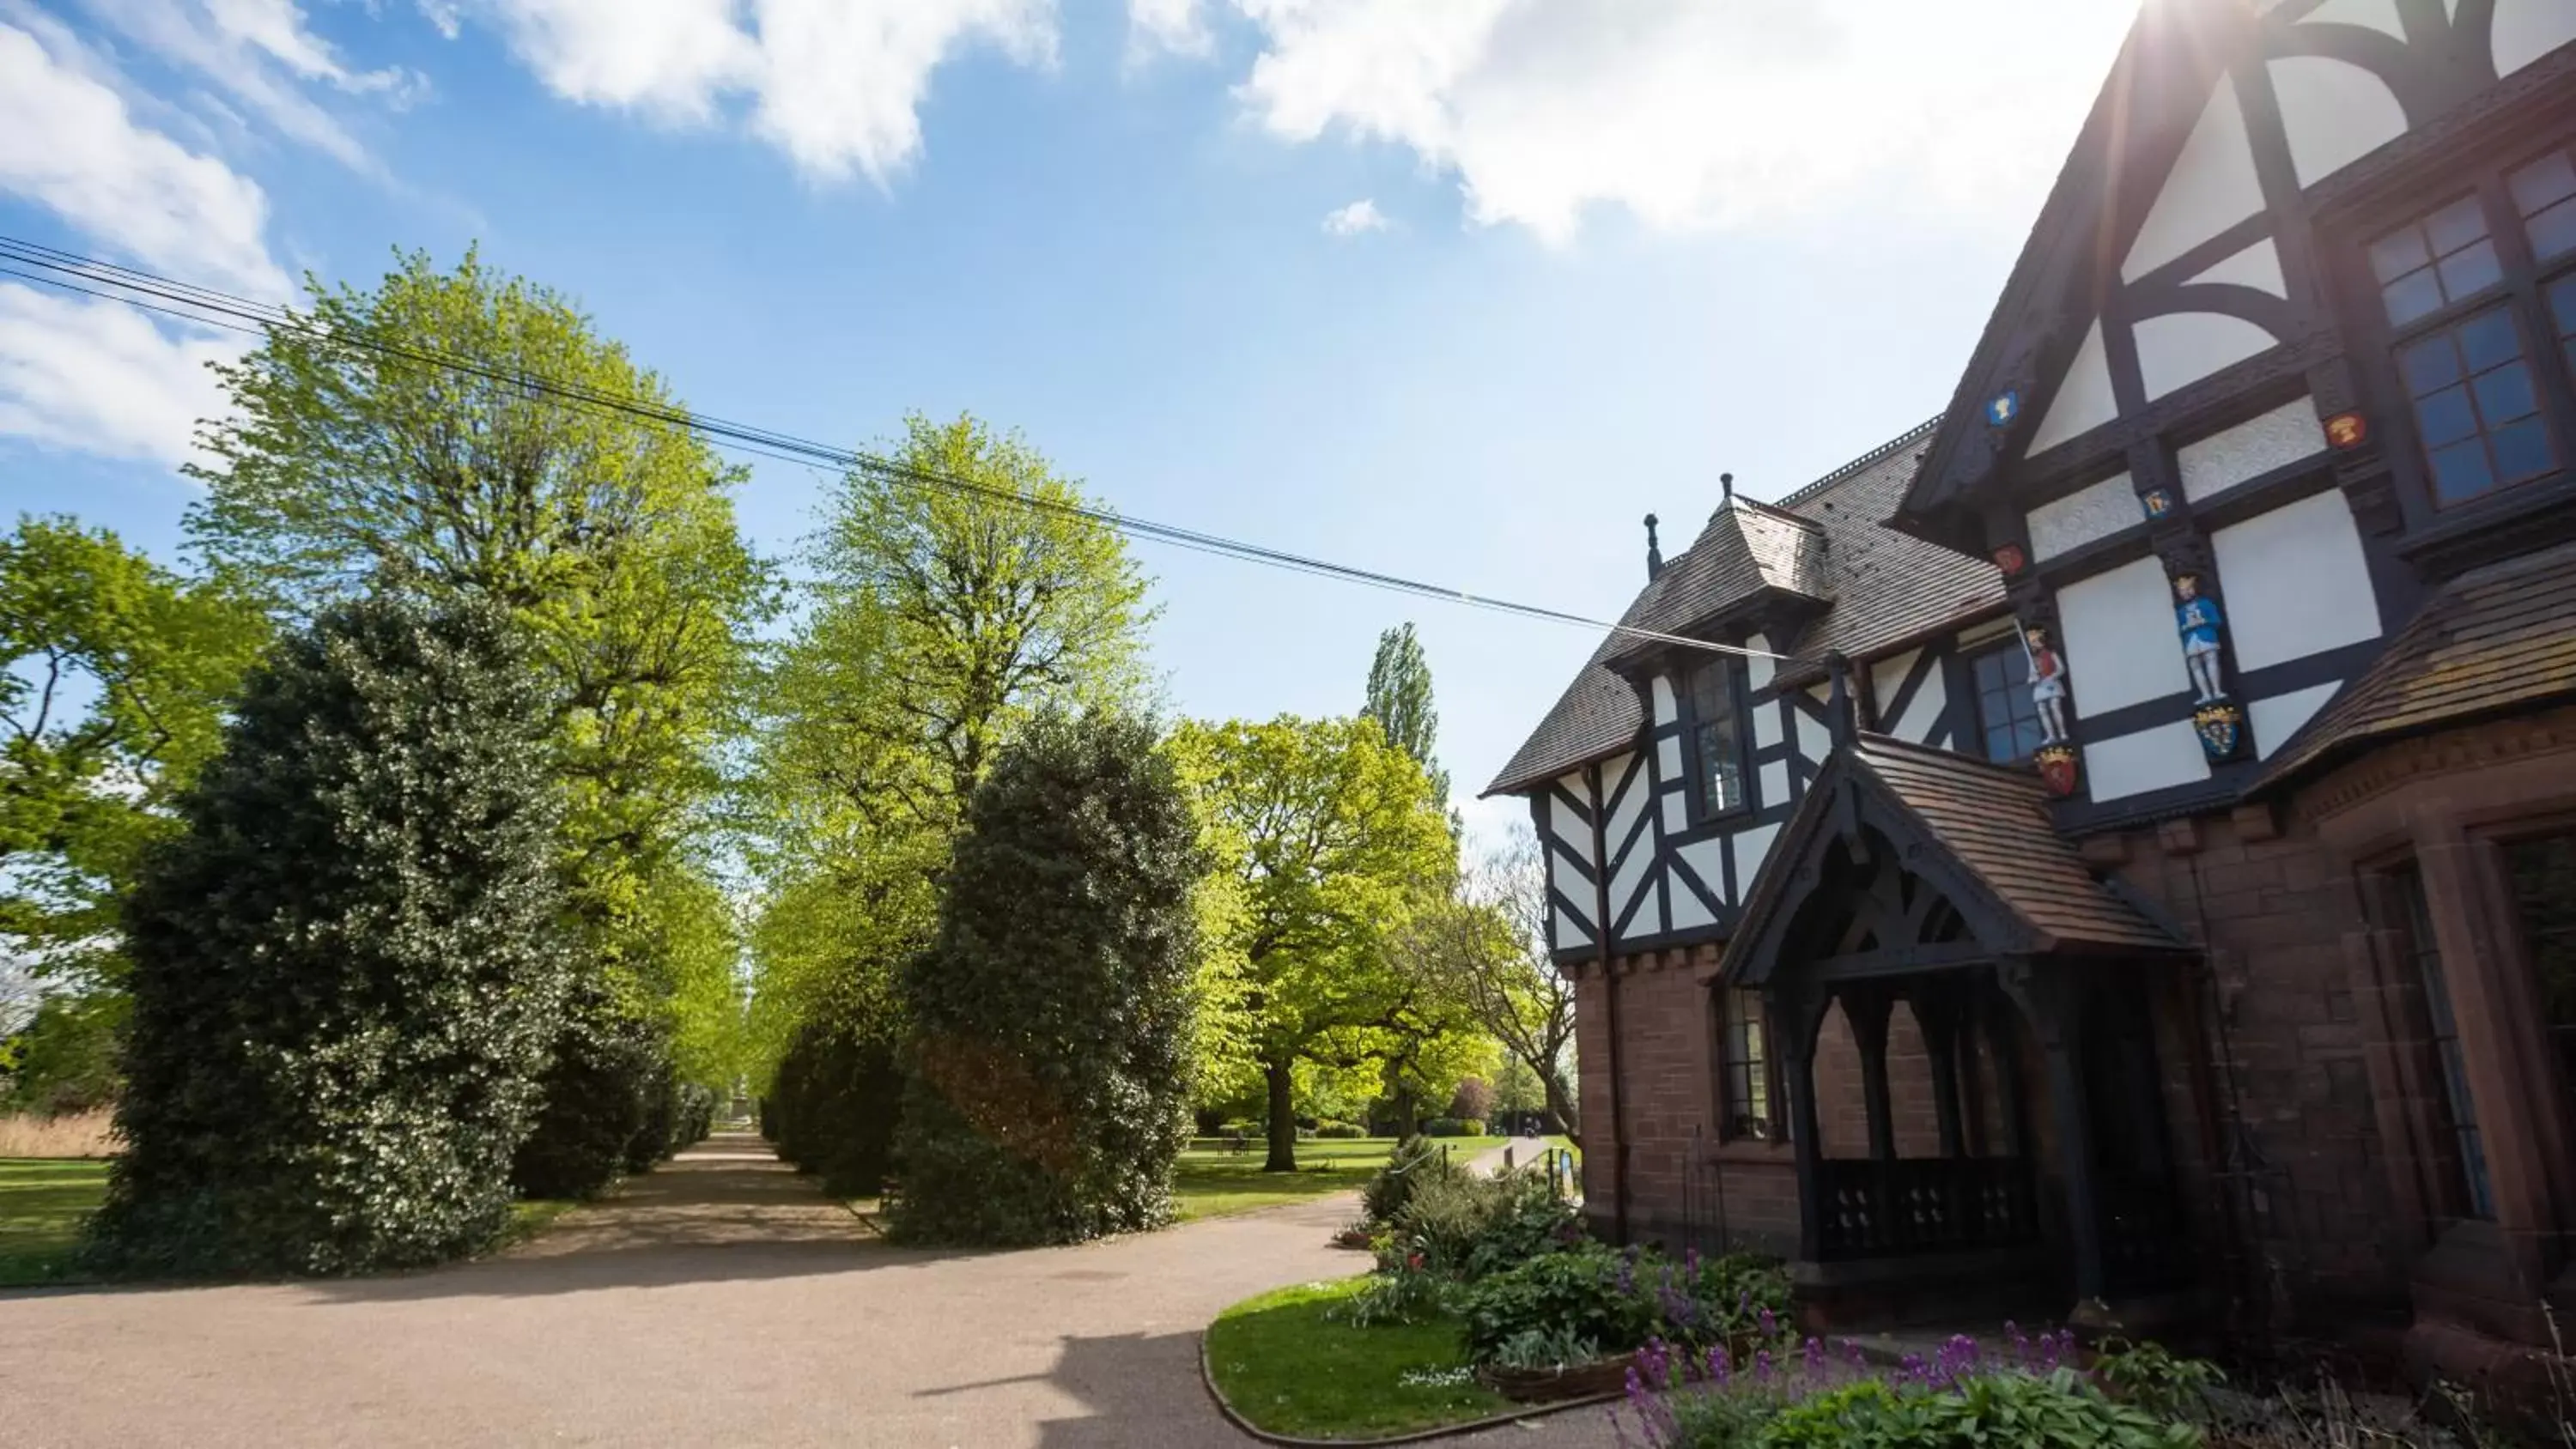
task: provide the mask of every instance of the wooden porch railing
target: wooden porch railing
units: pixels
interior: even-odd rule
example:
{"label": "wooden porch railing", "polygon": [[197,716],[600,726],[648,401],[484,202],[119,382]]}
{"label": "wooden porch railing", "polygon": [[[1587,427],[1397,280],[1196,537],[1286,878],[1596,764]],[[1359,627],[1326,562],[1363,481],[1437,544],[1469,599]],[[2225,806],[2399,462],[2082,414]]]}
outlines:
{"label": "wooden porch railing", "polygon": [[1822,1196],[1820,1260],[1841,1260],[2013,1245],[2031,1241],[2038,1235],[2030,1172],[2023,1158],[1963,1158],[1827,1159],[1818,1164],[1818,1189]]}

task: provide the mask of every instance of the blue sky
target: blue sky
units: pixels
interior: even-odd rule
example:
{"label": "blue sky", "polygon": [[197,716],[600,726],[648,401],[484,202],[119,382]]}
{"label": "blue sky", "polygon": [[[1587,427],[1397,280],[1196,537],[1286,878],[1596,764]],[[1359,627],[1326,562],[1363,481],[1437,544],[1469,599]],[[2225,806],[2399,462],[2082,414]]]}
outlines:
{"label": "blue sky", "polygon": [[[1720,470],[1756,497],[1785,492],[1941,407],[2134,7],[2105,0],[733,0],[0,0],[0,231],[234,290],[281,296],[299,272],[364,282],[398,245],[485,258],[570,293],[700,410],[842,444],[887,438],[908,408],[1012,425],[1126,512],[1578,612],[1614,615],[1643,578],[1641,514],[1658,511],[1676,551],[1715,504]],[[1353,709],[1379,629],[1416,620],[1437,679],[1444,761],[1468,796],[1504,761],[1593,645],[1583,634],[1146,545],[1138,551],[1160,582],[1155,654],[1179,709],[1212,717]],[[177,553],[189,422],[213,403],[201,363],[237,344],[0,279],[0,506],[77,513],[165,557]],[[810,526],[819,478],[764,461],[739,502],[750,534],[781,554]],[[1503,801],[1470,812],[1488,830],[1520,812]]]}

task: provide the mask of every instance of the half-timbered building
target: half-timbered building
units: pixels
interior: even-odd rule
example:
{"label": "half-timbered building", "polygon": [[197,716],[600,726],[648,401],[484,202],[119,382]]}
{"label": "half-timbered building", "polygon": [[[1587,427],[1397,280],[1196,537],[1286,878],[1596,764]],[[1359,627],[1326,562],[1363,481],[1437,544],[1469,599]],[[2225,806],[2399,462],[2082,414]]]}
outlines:
{"label": "half-timbered building", "polygon": [[1651,519],[1644,590],[1489,790],[1527,796],[1547,855],[1556,959],[1578,979],[1588,1208],[1611,1234],[1762,1245],[1791,1257],[1810,1318],[1831,1323],[2001,1313],[2260,1315],[2397,1329],[2421,1361],[2459,1368],[2548,1339],[2545,1308],[2576,1305],[2576,0],[2149,0],[1941,417],[1774,503],[1734,495],[1666,562]]}

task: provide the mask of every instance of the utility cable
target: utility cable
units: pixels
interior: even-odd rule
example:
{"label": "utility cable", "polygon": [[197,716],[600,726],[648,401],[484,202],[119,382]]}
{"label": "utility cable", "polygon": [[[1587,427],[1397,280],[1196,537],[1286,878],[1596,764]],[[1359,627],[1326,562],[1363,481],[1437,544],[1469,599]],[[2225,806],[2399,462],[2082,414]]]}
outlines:
{"label": "utility cable", "polygon": [[1491,596],[1056,499],[1043,498],[936,470],[660,403],[628,397],[407,342],[331,329],[291,309],[0,234],[0,274],[206,326],[257,337],[285,331],[330,346],[459,373],[594,411],[612,412],[690,431],[718,446],[809,468],[865,473],[899,484],[947,491],[1109,528],[1129,537],[1295,572],[1512,615],[1697,650],[1799,664],[1819,661],[1694,638]]}

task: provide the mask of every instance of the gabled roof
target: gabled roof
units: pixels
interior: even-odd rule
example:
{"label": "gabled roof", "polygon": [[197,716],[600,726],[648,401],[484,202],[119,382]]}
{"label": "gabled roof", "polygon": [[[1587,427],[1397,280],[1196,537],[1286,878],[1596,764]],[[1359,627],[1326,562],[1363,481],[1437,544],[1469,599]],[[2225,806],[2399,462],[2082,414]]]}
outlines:
{"label": "gabled roof", "polygon": [[[2004,598],[2000,575],[1989,562],[1883,527],[1901,497],[1931,430],[1929,423],[1916,427],[1773,505],[1734,499],[1631,603],[1621,623],[1662,633],[1681,633],[1763,597],[1821,601],[1823,611],[1789,637],[1769,640],[1774,651],[1813,660],[1835,650],[1857,659],[1999,608]],[[1529,789],[1634,743],[1648,721],[1637,688],[1616,671],[1633,650],[1633,636],[1611,635],[1486,790],[1486,795]]]}
{"label": "gabled roof", "polygon": [[[1957,543],[1956,533],[1933,517],[1988,476],[2001,451],[2014,448],[2044,414],[2049,399],[2038,394],[2072,353],[2100,309],[2100,274],[2114,263],[2103,240],[2123,215],[2145,204],[2179,152],[2229,49],[2223,34],[2250,22],[2226,5],[2149,0],[2142,8],[2044,204],[1938,426],[1924,463],[1901,506],[1902,526]],[[2021,392],[2023,407],[2016,427],[1996,428],[1985,417],[1986,402],[2007,389]]]}
{"label": "gabled roof", "polygon": [[1817,864],[1847,829],[1860,822],[1890,837],[1908,872],[1922,877],[1954,904],[1975,930],[1978,944],[1998,954],[2173,952],[2188,946],[2094,876],[2072,843],[2054,831],[2041,782],[2026,770],[2000,767],[1956,753],[1864,732],[1836,751],[1807,792],[1757,876],[1719,968],[1729,979],[1759,985],[1773,965],[1759,956],[1776,945],[1780,926],[1803,905]]}
{"label": "gabled roof", "polygon": [[2391,641],[2378,660],[2308,724],[2264,774],[2256,789],[2269,789],[2345,758],[2362,747],[2511,710],[2576,698],[2576,543],[2568,543],[2470,571],[2446,584]]}

